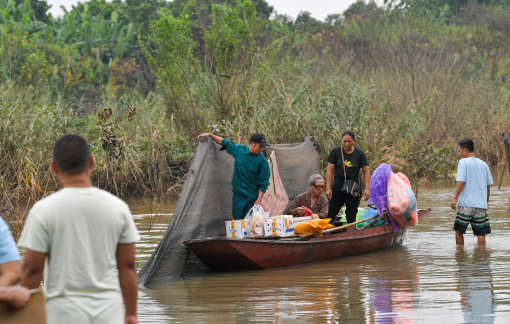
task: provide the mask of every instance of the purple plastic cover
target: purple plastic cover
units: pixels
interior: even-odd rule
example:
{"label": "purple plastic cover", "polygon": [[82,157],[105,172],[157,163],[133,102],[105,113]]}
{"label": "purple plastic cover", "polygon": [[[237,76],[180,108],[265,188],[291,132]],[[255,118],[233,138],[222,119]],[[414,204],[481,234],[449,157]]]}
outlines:
{"label": "purple plastic cover", "polygon": [[[387,198],[387,191],[389,178],[392,173],[392,169],[390,165],[383,163],[376,169],[371,178],[370,187],[370,198],[367,202],[374,204],[379,214],[381,214],[384,210],[388,211]],[[394,231],[400,230],[398,225],[388,213],[390,222],[392,226]]]}

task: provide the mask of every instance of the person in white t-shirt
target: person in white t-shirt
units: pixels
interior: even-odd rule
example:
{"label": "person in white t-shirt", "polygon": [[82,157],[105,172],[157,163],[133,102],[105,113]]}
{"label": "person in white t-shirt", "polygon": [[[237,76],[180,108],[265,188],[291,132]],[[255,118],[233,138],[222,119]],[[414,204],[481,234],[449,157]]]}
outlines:
{"label": "person in white t-shirt", "polygon": [[[47,300],[46,305],[47,320],[48,324],[137,324],[137,303],[138,283],[135,262],[135,242],[139,240],[139,235],[127,204],[115,196],[91,185],[90,178],[94,162],[87,143],[80,135],[69,134],[60,138],[54,145],[51,167],[63,186],[61,190],[37,202],[29,212],[18,245],[27,249],[22,269],[21,285],[30,289],[39,287],[45,269],[44,291]],[[125,316],[122,307],[122,299],[125,306]]]}
{"label": "person in white t-shirt", "polygon": [[483,161],[477,158],[474,153],[474,143],[472,139],[468,138],[463,138],[457,145],[458,150],[462,159],[458,162],[457,177],[457,187],[450,207],[457,212],[456,219],[454,223],[454,229],[456,233],[456,244],[460,245],[464,245],[464,235],[470,223],[474,234],[477,238],[479,245],[486,245],[486,240],[485,236],[491,233],[491,229],[487,212],[490,193],[490,185],[493,184],[493,179],[488,165]]}

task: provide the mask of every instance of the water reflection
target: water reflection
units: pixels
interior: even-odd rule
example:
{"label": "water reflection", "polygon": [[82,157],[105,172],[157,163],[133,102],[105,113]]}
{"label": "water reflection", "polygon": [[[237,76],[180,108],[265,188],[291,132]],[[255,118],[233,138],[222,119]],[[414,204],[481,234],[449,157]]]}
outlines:
{"label": "water reflection", "polygon": [[415,303],[418,304],[417,298],[412,298],[419,293],[419,279],[418,268],[414,265],[410,264],[406,264],[409,259],[408,250],[404,247],[396,251],[393,265],[390,265],[388,272],[381,277],[391,279],[372,279],[372,287],[373,314],[371,322],[378,323],[414,323],[413,319],[405,315],[412,314],[415,307]]}
{"label": "water reflection", "polygon": [[467,252],[465,246],[458,246],[455,258],[457,263],[458,289],[460,293],[460,302],[462,306],[462,311],[464,315],[464,321],[467,323],[494,323],[494,319],[493,315],[495,311],[493,301],[493,289],[489,259],[490,253],[483,244],[482,246],[476,246],[471,254]]}
{"label": "water reflection", "polygon": [[[487,239],[487,247],[476,246],[476,237],[466,233],[464,247],[456,248],[453,229],[455,214],[449,207],[455,184],[441,183],[434,188],[421,189],[418,198],[419,207],[433,207],[433,213],[411,230],[402,247],[324,262],[276,270],[218,273],[212,273],[204,276],[183,278],[168,284],[140,289],[139,309],[140,323],[366,323],[510,323],[510,287],[508,243],[510,239],[510,211],[508,201],[510,187],[492,191],[489,215],[493,232]],[[149,213],[141,208],[135,219],[144,239],[137,247],[139,255],[139,269],[151,253],[165,232],[172,210],[162,210],[159,216],[139,216]]]}

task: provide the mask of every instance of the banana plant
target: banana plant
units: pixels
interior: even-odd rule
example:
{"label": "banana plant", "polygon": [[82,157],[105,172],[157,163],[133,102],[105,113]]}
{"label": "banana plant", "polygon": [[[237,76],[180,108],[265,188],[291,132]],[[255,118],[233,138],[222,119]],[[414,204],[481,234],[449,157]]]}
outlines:
{"label": "banana plant", "polygon": [[17,23],[21,25],[22,29],[26,31],[35,28],[31,28],[33,23],[40,26],[40,24],[45,25],[41,22],[37,22],[35,19],[31,19],[35,11],[31,9],[31,5],[30,0],[24,0],[23,4],[16,5],[15,0],[0,0],[0,23],[6,25],[10,23],[15,24]]}
{"label": "banana plant", "polygon": [[82,53],[87,54],[91,54],[99,52],[104,54],[108,53],[109,58],[122,58],[126,48],[127,43],[132,41],[135,28],[133,23],[129,23],[124,14],[113,10],[110,21],[104,18],[107,12],[112,9],[107,5],[98,15],[92,16],[87,3],[85,3],[83,13],[75,7],[70,11],[64,10],[64,14],[62,18],[58,19],[49,18],[48,26],[51,30],[46,30],[44,37],[46,43],[52,43],[60,45],[78,45]]}

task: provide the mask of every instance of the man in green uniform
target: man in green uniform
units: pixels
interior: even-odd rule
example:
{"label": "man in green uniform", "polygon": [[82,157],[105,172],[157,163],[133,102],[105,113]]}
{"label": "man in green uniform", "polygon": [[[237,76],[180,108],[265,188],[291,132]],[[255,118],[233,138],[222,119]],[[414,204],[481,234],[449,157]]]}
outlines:
{"label": "man in green uniform", "polygon": [[260,154],[264,148],[270,146],[266,141],[265,135],[258,133],[253,134],[250,139],[250,146],[235,143],[210,133],[205,133],[198,136],[198,138],[209,136],[217,143],[222,146],[220,150],[225,150],[235,158],[235,166],[232,181],[233,201],[232,208],[232,212],[234,219],[243,219],[254,205],[260,205],[263,196],[269,184],[270,170],[268,162],[264,156]]}

